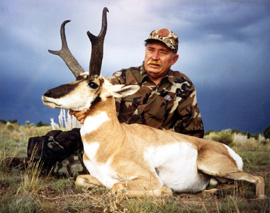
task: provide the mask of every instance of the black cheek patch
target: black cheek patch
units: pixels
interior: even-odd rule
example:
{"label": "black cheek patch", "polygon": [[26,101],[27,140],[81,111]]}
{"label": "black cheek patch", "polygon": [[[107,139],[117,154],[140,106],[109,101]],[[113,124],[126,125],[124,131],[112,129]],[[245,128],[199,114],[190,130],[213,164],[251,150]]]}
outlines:
{"label": "black cheek patch", "polygon": [[91,104],[92,106],[96,104],[101,101],[101,99],[98,95],[92,102]]}

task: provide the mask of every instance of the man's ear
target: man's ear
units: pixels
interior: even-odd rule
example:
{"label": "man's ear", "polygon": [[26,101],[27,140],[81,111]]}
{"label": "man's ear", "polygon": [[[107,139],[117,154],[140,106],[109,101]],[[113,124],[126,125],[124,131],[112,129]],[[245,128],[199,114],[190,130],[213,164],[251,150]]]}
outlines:
{"label": "man's ear", "polygon": [[135,93],[139,90],[140,87],[137,85],[112,85],[112,90],[111,88],[112,93],[115,98],[120,98],[125,97],[131,95]]}
{"label": "man's ear", "polygon": [[173,63],[174,65],[177,61],[179,57],[178,53],[177,55],[176,53],[173,59]]}

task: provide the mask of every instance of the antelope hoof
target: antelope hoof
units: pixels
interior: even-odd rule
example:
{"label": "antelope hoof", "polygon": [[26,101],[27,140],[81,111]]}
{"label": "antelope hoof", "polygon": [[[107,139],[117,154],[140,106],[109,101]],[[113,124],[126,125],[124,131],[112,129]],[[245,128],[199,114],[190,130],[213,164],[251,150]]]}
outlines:
{"label": "antelope hoof", "polygon": [[172,196],[173,194],[172,190],[170,188],[166,187],[162,187],[161,190],[161,196]]}
{"label": "antelope hoof", "polygon": [[258,194],[257,199],[263,200],[261,199],[265,199],[268,198],[264,195],[259,195]]}

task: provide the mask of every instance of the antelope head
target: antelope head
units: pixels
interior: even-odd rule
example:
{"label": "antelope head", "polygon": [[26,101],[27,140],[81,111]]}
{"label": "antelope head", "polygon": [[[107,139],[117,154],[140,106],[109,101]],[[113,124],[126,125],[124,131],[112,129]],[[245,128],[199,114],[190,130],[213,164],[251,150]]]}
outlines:
{"label": "antelope head", "polygon": [[60,56],[75,76],[76,81],[66,84],[57,87],[46,91],[42,97],[42,100],[44,104],[51,108],[60,108],[70,110],[79,111],[86,108],[90,108],[92,104],[101,99],[105,99],[112,96],[117,97],[122,97],[133,93],[138,90],[138,86],[133,86],[113,85],[106,79],[100,75],[103,55],[103,47],[105,36],[107,29],[107,14],[108,10],[105,6],[103,10],[101,31],[97,37],[88,31],[87,33],[92,45],[91,57],[89,67],[89,74],[85,72],[78,62],[74,57],[70,51],[67,44],[65,32],[65,25],[70,21],[68,20],[63,22],[60,29],[60,33],[62,44],[61,50],[57,51],[48,50],[51,53]]}

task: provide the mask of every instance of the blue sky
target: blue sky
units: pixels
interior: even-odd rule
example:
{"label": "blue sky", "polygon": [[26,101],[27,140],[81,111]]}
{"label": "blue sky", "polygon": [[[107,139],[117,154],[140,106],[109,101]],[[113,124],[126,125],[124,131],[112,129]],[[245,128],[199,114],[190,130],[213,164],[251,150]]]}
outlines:
{"label": "blue sky", "polygon": [[62,22],[68,19],[72,21],[66,25],[67,41],[72,52],[84,69],[88,70],[90,55],[90,43],[86,34],[88,30],[95,34],[99,33],[101,22],[101,14],[104,6],[108,7],[108,28],[106,37],[102,70],[103,75],[109,76],[114,72],[122,68],[141,65],[144,58],[144,41],[153,29],[168,28],[177,34],[180,40],[179,53],[179,61],[171,68],[186,74],[196,86],[199,106],[206,130],[212,129],[218,131],[229,128],[236,128],[242,131],[262,132],[270,123],[270,2],[266,0],[196,0],[116,0],[112,1],[106,0],[93,1],[89,0],[1,0],[0,5],[0,103],[0,120],[17,119],[21,125],[27,120],[34,123],[41,121],[49,124],[51,116],[56,120],[60,110],[50,109],[43,105],[41,99],[42,94],[48,89],[74,80],[74,77],[60,58],[49,53],[48,49],[57,50],[61,48],[59,29]]}

